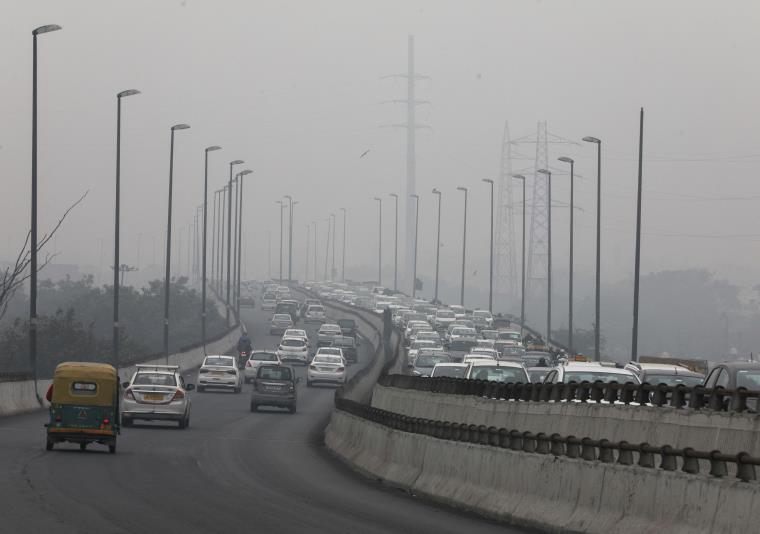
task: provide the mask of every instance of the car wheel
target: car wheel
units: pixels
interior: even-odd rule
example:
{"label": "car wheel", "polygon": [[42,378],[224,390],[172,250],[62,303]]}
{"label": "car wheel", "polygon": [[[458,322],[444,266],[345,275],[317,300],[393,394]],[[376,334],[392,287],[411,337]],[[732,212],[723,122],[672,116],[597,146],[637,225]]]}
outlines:
{"label": "car wheel", "polygon": [[241,393],[242,389],[242,386],[239,386],[234,389],[234,393],[237,394]]}
{"label": "car wheel", "polygon": [[46,440],[46,450],[49,451],[53,450],[54,446],[54,442],[50,440]]}
{"label": "car wheel", "polygon": [[125,427],[130,427],[133,425],[133,421],[131,418],[123,417],[122,418],[122,426]]}
{"label": "car wheel", "polygon": [[257,411],[258,406],[254,403],[251,403],[250,406],[250,411],[253,412]]}
{"label": "car wheel", "polygon": [[114,454],[116,451],[116,444],[114,443],[110,445],[109,444],[108,449],[110,454]]}
{"label": "car wheel", "polygon": [[200,393],[204,392],[206,387],[198,385],[200,386],[197,386],[197,392]]}
{"label": "car wheel", "polygon": [[186,427],[186,419],[183,417],[182,419],[178,420],[178,425],[179,429],[185,429]]}
{"label": "car wheel", "polygon": [[308,387],[310,388],[313,387],[313,382],[309,380],[308,379],[306,384],[307,386]]}
{"label": "car wheel", "polygon": [[81,442],[79,445],[80,452],[81,451],[85,451],[87,447],[87,443],[85,442]]}
{"label": "car wheel", "polygon": [[289,413],[291,414],[295,414],[296,412],[296,406],[292,406],[290,407],[289,408]]}

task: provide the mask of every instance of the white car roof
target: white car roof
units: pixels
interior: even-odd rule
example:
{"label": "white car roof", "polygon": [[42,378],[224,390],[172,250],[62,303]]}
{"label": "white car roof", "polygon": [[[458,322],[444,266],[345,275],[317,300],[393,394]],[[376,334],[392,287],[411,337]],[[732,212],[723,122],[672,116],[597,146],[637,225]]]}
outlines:
{"label": "white car roof", "polygon": [[521,362],[505,360],[494,360],[482,359],[470,362],[471,367],[481,367],[486,366],[490,367],[495,366],[505,367],[520,368],[525,368]]}

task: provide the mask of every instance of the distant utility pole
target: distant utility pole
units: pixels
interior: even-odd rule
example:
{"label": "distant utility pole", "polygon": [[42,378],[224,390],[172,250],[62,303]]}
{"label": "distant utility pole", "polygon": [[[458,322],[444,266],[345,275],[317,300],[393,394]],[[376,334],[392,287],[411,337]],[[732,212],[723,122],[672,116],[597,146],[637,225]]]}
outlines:
{"label": "distant utility pole", "polygon": [[[404,78],[407,82],[407,99],[397,99],[384,102],[385,103],[397,103],[406,105],[406,122],[402,124],[393,124],[388,126],[404,128],[407,134],[406,167],[406,194],[404,195],[405,211],[404,229],[405,233],[405,259],[404,279],[409,280],[412,276],[415,245],[411,229],[415,219],[415,213],[413,204],[410,200],[416,193],[416,130],[422,128],[430,128],[425,125],[418,125],[416,121],[416,106],[422,104],[429,104],[429,101],[416,100],[416,80],[427,79],[430,77],[416,74],[415,67],[414,36],[410,35],[408,39],[408,66],[406,74],[398,74],[382,77],[386,78]],[[414,280],[412,280],[412,292],[414,287]]]}

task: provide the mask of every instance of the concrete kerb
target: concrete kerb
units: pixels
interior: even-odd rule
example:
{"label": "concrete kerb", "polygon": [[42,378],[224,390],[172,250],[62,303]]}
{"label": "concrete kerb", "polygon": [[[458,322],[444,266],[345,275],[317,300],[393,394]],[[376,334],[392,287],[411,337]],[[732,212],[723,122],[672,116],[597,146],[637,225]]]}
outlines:
{"label": "concrete kerb", "polygon": [[515,524],[556,532],[617,533],[652,533],[666,531],[677,534],[719,532],[734,533],[745,532],[748,525],[760,522],[760,484],[659,470],[520,452],[468,443],[455,442],[393,430],[341,411],[336,411],[326,431],[325,440],[328,447],[337,457],[366,475],[434,500]]}
{"label": "concrete kerb", "polygon": [[760,455],[760,416],[751,414],[682,410],[671,408],[657,408],[589,403],[520,402],[480,398],[472,396],[426,392],[376,385],[372,398],[372,406],[385,410],[410,416],[435,420],[467,422],[471,424],[520,429],[522,431],[554,433],[637,443],[667,444],[677,448],[691,447],[698,450],[720,450],[728,455],[746,451],[752,455]]}

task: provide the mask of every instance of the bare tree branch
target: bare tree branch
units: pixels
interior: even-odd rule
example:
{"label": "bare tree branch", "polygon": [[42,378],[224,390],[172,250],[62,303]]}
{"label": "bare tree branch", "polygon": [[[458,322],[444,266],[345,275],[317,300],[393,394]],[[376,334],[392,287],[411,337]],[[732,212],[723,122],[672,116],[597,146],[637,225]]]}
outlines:
{"label": "bare tree branch", "polygon": [[[13,265],[5,268],[0,275],[0,319],[6,314],[9,304],[16,292],[31,276],[29,268],[31,261],[31,231],[28,231],[22,246]],[[38,252],[47,244],[60,228],[67,217],[74,208],[84,201],[89,192],[88,189],[81,197],[68,207],[51,230],[42,236],[37,247]],[[46,254],[45,259],[37,268],[38,273],[49,264],[59,254],[56,252],[52,254]]]}

